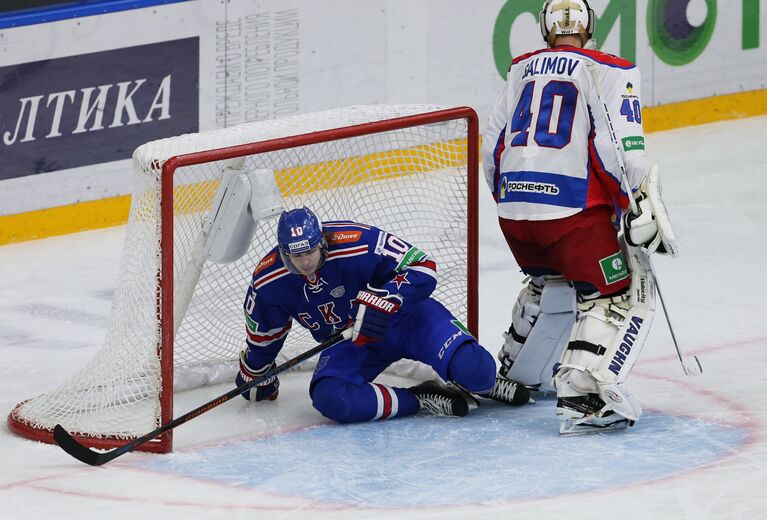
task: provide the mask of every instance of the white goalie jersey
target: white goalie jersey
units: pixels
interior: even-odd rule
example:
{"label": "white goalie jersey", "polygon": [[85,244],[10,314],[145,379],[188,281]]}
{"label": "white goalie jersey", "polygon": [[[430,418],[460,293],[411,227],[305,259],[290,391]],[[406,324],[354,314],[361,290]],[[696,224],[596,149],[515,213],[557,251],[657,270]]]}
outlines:
{"label": "white goalie jersey", "polygon": [[508,73],[506,86],[495,106],[483,136],[482,157],[486,180],[496,200],[499,217],[516,220],[546,220],[568,217],[590,207],[607,204],[623,209],[629,204],[621,186],[621,175],[602,104],[586,64],[594,64],[622,153],[632,191],[637,189],[648,171],[644,156],[644,141],[640,93],[640,73],[635,65],[621,58],[597,51],[569,46],[559,46],[529,53],[514,59]]}

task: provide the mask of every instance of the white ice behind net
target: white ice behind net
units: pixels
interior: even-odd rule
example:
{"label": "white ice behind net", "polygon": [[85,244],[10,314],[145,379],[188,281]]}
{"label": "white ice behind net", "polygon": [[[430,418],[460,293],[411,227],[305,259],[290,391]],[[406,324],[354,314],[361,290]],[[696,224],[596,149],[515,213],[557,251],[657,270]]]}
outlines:
{"label": "white ice behind net", "polygon": [[[23,403],[13,413],[14,420],[36,429],[50,429],[59,422],[67,429],[91,436],[125,438],[145,433],[159,426],[160,361],[156,350],[162,336],[157,303],[160,262],[160,182],[158,165],[172,156],[435,111],[443,107],[416,105],[378,105],[333,110],[153,141],[138,148],[134,154],[135,186],[110,324],[104,346],[89,364],[59,388]],[[434,295],[462,320],[467,320],[467,224],[466,121],[460,119],[248,156],[242,171],[265,167],[275,172],[285,208],[309,205],[322,220],[349,219],[372,224],[397,234],[430,254],[438,263],[439,285]],[[239,260],[226,265],[206,262],[174,344],[174,371],[177,390],[233,379],[236,358],[244,343],[243,298],[256,263],[275,244],[276,218],[261,222],[248,252]],[[226,161],[179,168],[174,177],[174,278],[178,284]],[[295,323],[280,358],[287,359],[315,345],[309,333]]]}

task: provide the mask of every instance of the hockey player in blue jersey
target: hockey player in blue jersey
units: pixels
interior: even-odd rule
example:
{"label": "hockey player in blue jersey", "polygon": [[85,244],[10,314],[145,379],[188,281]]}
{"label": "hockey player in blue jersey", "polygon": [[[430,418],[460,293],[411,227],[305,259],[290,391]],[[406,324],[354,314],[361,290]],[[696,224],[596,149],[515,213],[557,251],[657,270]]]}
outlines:
{"label": "hockey player in blue jersey", "polygon": [[[529,393],[523,386],[501,378],[496,386],[495,363],[492,357],[443,305],[430,297],[436,286],[436,264],[423,252],[394,235],[369,225],[347,221],[320,222],[311,210],[305,207],[283,212],[278,223],[278,244],[257,265],[245,299],[247,347],[240,355],[240,371],[236,379],[238,386],[257,377],[270,369],[291,328],[291,319],[307,329],[318,342],[349,326],[353,327],[352,337],[331,347],[321,355],[311,381],[309,390],[314,407],[324,416],[341,423],[368,421],[416,414],[419,410],[436,415],[464,416],[477,402],[469,392],[517,405],[528,402]],[[431,366],[448,385],[430,380],[412,388],[397,388],[372,382],[386,367],[403,358],[419,361]],[[243,394],[246,399],[257,401],[277,399],[280,380],[273,378]]]}

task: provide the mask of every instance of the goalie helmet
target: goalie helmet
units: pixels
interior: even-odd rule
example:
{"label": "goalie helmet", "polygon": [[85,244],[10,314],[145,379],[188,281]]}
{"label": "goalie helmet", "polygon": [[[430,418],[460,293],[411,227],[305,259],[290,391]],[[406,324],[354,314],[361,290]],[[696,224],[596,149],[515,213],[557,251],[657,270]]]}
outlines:
{"label": "goalie helmet", "polygon": [[327,248],[320,221],[310,209],[305,207],[283,211],[279,219],[277,232],[278,248],[284,264],[291,272],[299,273],[291,261],[288,255],[300,254],[309,252],[320,245],[323,255],[317,270],[324,260]]}
{"label": "goalie helmet", "polygon": [[549,47],[553,46],[556,37],[560,35],[580,35],[583,46],[592,36],[594,30],[595,20],[594,12],[589,6],[586,0],[546,0],[539,15],[540,28],[544,40]]}

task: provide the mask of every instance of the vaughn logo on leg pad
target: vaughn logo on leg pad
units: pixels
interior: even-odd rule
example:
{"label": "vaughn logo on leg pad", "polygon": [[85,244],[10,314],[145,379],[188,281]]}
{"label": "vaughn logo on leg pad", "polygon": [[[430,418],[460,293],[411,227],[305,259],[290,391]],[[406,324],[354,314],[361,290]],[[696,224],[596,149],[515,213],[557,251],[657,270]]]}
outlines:
{"label": "vaughn logo on leg pad", "polygon": [[617,350],[608,368],[613,373],[617,376],[620,372],[626,359],[631,352],[634,343],[642,326],[644,320],[638,316],[632,316],[628,329],[624,335],[622,341]]}
{"label": "vaughn logo on leg pad", "polygon": [[629,272],[626,263],[623,258],[622,254],[618,252],[599,261],[601,270],[603,274],[606,283],[611,284],[623,280],[629,276]]}

